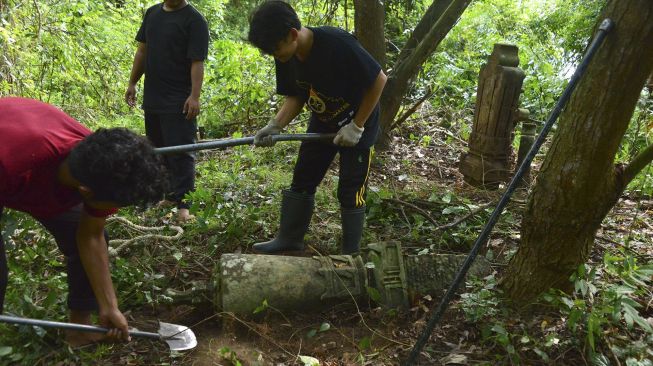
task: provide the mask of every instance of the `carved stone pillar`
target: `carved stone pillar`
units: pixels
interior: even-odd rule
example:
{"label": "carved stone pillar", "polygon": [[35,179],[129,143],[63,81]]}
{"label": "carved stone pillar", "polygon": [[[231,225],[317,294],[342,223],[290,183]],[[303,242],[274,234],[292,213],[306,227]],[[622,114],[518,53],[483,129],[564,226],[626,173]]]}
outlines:
{"label": "carved stone pillar", "polygon": [[[526,156],[530,150],[535,140],[535,136],[537,127],[536,123],[530,119],[530,114],[528,110],[520,108],[517,115],[517,122],[521,122],[521,134],[517,159],[516,170],[520,167]],[[530,164],[523,173],[520,184],[530,184],[531,179],[530,172]]]}
{"label": "carved stone pillar", "polygon": [[518,48],[514,45],[502,44],[495,44],[493,52],[488,61],[482,68],[479,77],[476,105],[473,126],[468,145],[470,151],[461,157],[460,170],[465,177],[465,181],[473,185],[494,188],[511,177],[511,158],[513,134],[517,114],[518,101],[525,73],[519,68]]}

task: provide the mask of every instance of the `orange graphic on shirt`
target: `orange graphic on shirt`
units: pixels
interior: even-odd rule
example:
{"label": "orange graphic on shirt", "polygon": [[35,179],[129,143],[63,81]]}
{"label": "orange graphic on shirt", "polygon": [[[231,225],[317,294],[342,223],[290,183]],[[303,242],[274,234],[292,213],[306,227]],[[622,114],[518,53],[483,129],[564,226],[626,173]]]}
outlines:
{"label": "orange graphic on shirt", "polygon": [[298,86],[303,89],[308,90],[309,96],[307,102],[308,107],[321,122],[334,122],[337,117],[343,112],[351,108],[351,104],[341,97],[332,97],[324,94],[316,90],[311,84],[304,82],[298,82]]}

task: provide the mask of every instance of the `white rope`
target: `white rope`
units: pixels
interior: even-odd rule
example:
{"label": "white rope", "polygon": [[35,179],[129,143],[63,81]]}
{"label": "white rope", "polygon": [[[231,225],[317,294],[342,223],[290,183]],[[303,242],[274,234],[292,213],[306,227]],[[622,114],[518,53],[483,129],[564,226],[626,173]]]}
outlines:
{"label": "white rope", "polygon": [[[176,235],[148,234],[139,235],[130,239],[114,239],[109,241],[109,255],[115,257],[127,246],[138,240],[155,239],[159,239],[167,241],[172,241],[180,238],[184,231],[180,226],[173,225],[152,227],[141,226],[133,223],[125,218],[117,216],[112,216],[107,219],[107,224],[114,222],[118,222],[130,229],[137,231],[141,233],[158,231],[161,232],[168,227],[176,231]],[[172,250],[173,248],[161,243],[162,246]],[[119,245],[118,247],[114,248],[111,246]]]}

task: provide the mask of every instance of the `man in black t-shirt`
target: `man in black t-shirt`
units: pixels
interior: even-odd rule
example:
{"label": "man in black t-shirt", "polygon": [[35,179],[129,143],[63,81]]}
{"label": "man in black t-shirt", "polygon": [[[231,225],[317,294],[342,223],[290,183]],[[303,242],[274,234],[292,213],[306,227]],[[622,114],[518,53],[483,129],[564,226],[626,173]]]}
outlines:
{"label": "man in black t-shirt", "polygon": [[286,97],[277,114],[255,136],[254,144],[258,146],[270,146],[274,143],[269,135],[277,134],[295,118],[306,104],[312,112],[307,132],[326,133],[338,132],[333,142],[302,142],[291,187],[283,192],[279,233],[272,241],[254,244],[253,249],[258,252],[269,253],[304,250],[303,239],[309,225],[313,210],[315,192],[336,154],[340,154],[340,168],[338,186],[338,197],[341,207],[342,231],[342,254],[358,253],[364,223],[366,188],[372,149],[378,133],[379,99],[387,78],[378,63],[362,47],[352,35],[342,29],[331,27],[303,27],[292,7],[283,1],[266,1],[251,16],[248,40],[265,54],[275,56],[277,93]]}
{"label": "man in black t-shirt", "polygon": [[[203,63],[207,56],[209,36],[207,23],[203,16],[185,0],[166,0],[162,3],[152,6],[146,12],[136,38],[138,44],[125,97],[127,103],[132,108],[136,103],[136,84],[145,73],[144,94],[142,107],[145,112],[145,120],[146,134],[156,147],[191,144],[196,142],[197,123],[196,118],[200,111],[199,99],[202,85],[204,68]],[[193,153],[179,153],[166,156],[166,162],[171,174],[173,192],[168,197],[177,204],[179,220],[184,222],[192,217],[189,213],[189,203],[184,201],[184,196],[194,189],[195,169],[195,157]]]}

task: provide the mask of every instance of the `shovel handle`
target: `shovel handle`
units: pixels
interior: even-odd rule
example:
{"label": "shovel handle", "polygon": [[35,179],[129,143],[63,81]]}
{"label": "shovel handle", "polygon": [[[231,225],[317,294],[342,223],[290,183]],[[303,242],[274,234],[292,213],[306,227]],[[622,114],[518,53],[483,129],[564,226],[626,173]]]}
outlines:
{"label": "shovel handle", "polygon": [[[15,324],[31,325],[35,326],[73,330],[85,332],[104,333],[108,332],[109,329],[102,327],[87,325],[52,321],[40,320],[34,319],[0,315],[0,322]],[[140,331],[129,331],[130,336],[158,339],[164,339],[160,334]]]}
{"label": "shovel handle", "polygon": [[[230,147],[242,145],[251,145],[254,141],[254,136],[230,139],[225,139],[201,142],[193,144],[181,145],[156,148],[153,150],[157,154],[166,154],[188,152],[210,149],[214,149]],[[271,135],[272,140],[276,142],[281,141],[321,141],[333,139],[337,135],[334,133],[306,133],[302,134],[283,134]]]}

